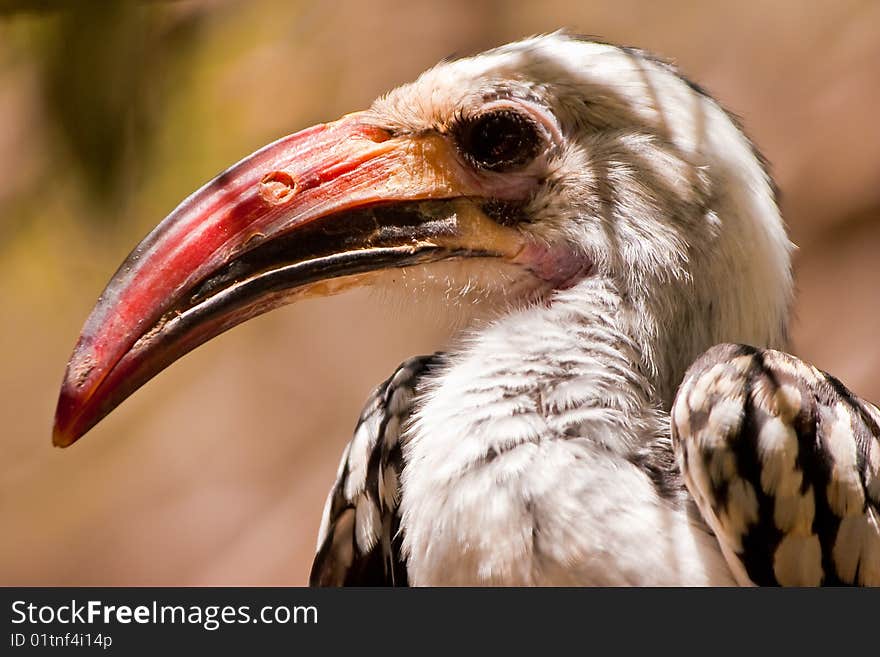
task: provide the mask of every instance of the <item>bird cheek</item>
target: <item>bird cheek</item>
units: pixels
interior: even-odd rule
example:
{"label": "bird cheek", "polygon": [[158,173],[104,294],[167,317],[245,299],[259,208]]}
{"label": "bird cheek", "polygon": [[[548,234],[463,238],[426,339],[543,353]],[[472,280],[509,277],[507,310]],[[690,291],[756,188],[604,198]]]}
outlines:
{"label": "bird cheek", "polygon": [[548,284],[554,289],[567,289],[594,272],[594,265],[584,254],[576,252],[566,245],[549,245],[531,241],[518,253],[513,262],[526,268],[535,276]]}
{"label": "bird cheek", "polygon": [[477,183],[482,195],[486,198],[525,203],[535,191],[539,183],[539,175],[525,172],[506,173],[502,174],[487,172],[480,175]]}

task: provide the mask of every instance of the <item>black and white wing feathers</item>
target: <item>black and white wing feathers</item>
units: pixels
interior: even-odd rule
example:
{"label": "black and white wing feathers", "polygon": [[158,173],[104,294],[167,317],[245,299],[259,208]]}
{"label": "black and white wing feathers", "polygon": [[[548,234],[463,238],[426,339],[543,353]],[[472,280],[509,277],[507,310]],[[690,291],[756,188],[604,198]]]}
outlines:
{"label": "black and white wing feathers", "polygon": [[417,382],[422,374],[438,360],[439,354],[412,358],[401,364],[392,376],[373,392],[360,416],[352,440],[343,453],[336,480],[326,502],[318,542],[318,548],[309,580],[312,586],[406,586],[408,582],[406,564],[401,554],[402,536],[399,511],[400,479],[403,463],[401,431],[413,407]]}
{"label": "black and white wing feathers", "polygon": [[672,411],[672,437],[678,463],[688,487],[704,518],[717,535],[728,562],[741,584],[774,585],[880,585],[880,410],[854,395],[839,380],[788,354],[727,343],[711,348],[690,367],[678,392]]}

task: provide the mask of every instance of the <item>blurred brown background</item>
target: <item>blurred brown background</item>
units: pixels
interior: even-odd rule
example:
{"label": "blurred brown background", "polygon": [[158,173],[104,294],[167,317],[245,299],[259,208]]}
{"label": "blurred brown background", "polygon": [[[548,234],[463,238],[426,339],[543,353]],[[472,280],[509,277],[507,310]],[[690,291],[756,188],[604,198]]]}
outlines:
{"label": "blurred brown background", "polygon": [[542,0],[538,2],[385,0],[366,2],[194,0],[182,2],[0,2],[0,375],[0,527],[0,584],[305,584],[324,497],[365,396],[403,358],[441,347],[448,329],[420,317],[392,316],[365,291],[299,303],[244,325],[194,352],[144,388],[71,450],[50,447],[50,429],[58,385],[78,331],[107,279],[132,246],[183,197],[225,166],[279,135],[367,106],[374,97],[450,54],[474,52],[518,37],[561,27],[652,50],[674,61],[736,113],[772,163],[794,241],[799,292],[793,349],[870,399],[880,399],[880,314],[876,290],[880,281],[880,4],[876,0],[740,2]]}

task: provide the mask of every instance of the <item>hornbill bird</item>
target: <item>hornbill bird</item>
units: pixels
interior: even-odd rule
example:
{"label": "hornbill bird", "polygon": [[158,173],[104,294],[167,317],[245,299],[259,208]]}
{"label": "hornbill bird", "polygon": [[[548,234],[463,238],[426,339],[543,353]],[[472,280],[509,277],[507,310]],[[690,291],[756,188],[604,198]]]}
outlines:
{"label": "hornbill bird", "polygon": [[139,244],[116,272],[88,319],[68,365],[57,408],[54,443],[67,447],[155,374],[192,349],[237,324],[302,296],[333,294],[354,285],[376,285],[420,297],[434,294],[443,307],[481,310],[443,353],[409,359],[369,397],[325,508],[311,580],[314,584],[474,585],[759,585],[880,584],[880,412],[834,378],[782,351],[792,295],[790,245],[763,160],[732,118],[716,101],[665,62],[639,51],[556,32],[507,45],[476,56],[444,62],[360,112],[280,138],[222,173],[184,201]]}

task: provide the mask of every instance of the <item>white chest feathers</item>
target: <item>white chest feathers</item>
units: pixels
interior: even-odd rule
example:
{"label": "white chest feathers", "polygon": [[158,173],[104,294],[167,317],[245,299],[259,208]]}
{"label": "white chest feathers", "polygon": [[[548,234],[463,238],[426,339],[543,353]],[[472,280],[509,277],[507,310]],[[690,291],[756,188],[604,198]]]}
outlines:
{"label": "white chest feathers", "polygon": [[653,408],[631,360],[626,341],[609,325],[575,316],[547,318],[547,308],[524,311],[478,334],[426,387],[405,442],[401,505],[410,584],[421,585],[731,585],[735,583],[715,539],[678,493],[665,494],[650,473],[631,456],[667,431],[667,417]]}

